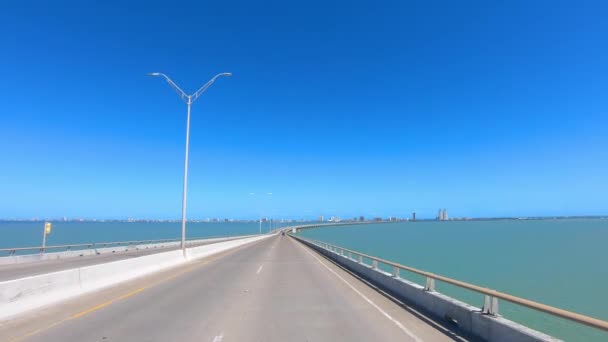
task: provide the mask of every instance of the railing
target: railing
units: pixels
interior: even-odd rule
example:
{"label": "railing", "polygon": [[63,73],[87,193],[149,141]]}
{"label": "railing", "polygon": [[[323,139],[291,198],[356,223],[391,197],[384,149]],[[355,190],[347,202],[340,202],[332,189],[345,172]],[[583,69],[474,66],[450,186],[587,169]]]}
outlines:
{"label": "railing", "polygon": [[384,264],[393,268],[392,276],[398,278],[400,270],[406,271],[426,277],[426,284],[424,289],[427,291],[435,291],[435,281],[441,281],[458,287],[476,292],[484,295],[484,303],[482,309],[483,312],[490,315],[498,315],[498,299],[500,299],[569,320],[575,322],[606,331],[608,331],[608,322],[584,315],[572,312],[547,305],[490,289],[421,270],[345,248],[319,241],[301,237],[290,234],[294,238],[311,243],[319,247],[350,259],[364,265],[364,258],[372,261],[371,268],[378,270],[378,263]]}
{"label": "railing", "polygon": [[[78,244],[60,245],[41,247],[42,246],[29,247],[7,248],[0,248],[0,253],[6,253],[10,256],[15,256],[18,252],[29,251],[36,251],[39,253],[44,253],[50,250],[62,250],[66,251],[87,250],[111,247],[117,247],[124,246],[126,247],[151,244],[159,244],[173,242],[180,242],[182,239],[160,239],[156,240],[142,240],[124,241],[110,242],[92,243]],[[196,243],[201,240],[205,240],[217,238],[230,238],[235,236],[211,236],[209,237],[193,238],[186,241],[186,245],[191,245]],[[35,253],[26,253],[25,255],[37,254]]]}

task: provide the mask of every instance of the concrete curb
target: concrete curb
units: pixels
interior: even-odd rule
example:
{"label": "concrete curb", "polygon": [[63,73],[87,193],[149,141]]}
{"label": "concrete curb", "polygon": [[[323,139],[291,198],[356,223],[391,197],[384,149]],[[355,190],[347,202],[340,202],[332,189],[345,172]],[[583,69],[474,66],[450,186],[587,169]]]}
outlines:
{"label": "concrete curb", "polygon": [[31,310],[126,281],[183,264],[195,260],[223,252],[241,246],[268,238],[273,235],[265,235],[263,236],[249,237],[190,248],[187,249],[187,257],[184,258],[181,250],[164,252],[123,260],[66,270],[56,272],[0,282],[0,321]]}

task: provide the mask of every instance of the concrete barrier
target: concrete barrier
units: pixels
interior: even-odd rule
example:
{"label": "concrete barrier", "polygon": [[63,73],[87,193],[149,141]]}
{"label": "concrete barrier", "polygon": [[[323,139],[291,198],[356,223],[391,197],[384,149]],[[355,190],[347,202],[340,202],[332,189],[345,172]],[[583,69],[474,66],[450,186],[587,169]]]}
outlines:
{"label": "concrete barrier", "polygon": [[164,252],[123,260],[72,269],[18,279],[0,282],[0,321],[33,309],[54,303],[86,293],[186,263],[190,261],[202,258],[270,237],[270,235],[264,235],[221,242],[187,249],[187,257],[184,258],[181,250]]}
{"label": "concrete barrier", "polygon": [[22,312],[60,300],[67,298],[72,294],[80,294],[81,290],[79,281],[80,277],[78,269],[72,269],[63,271],[26,278],[7,281],[0,283],[0,319],[12,316]]}
{"label": "concrete barrier", "polygon": [[[178,247],[182,243],[179,241],[169,241],[165,242],[143,244],[117,245],[108,247],[67,250],[58,252],[41,253],[24,255],[4,256],[0,258],[0,265],[25,263],[32,262],[36,262],[46,260],[52,260],[75,257],[89,256],[102,254],[130,252],[138,250],[157,249],[173,247]],[[253,235],[239,236],[190,240],[186,242],[190,245],[193,245],[202,243],[223,241],[238,238],[249,237]],[[101,247],[103,244],[99,244]]]}
{"label": "concrete barrier", "polygon": [[462,331],[478,338],[488,341],[509,342],[513,341],[530,342],[555,342],[560,340],[499,316],[493,316],[482,313],[481,309],[434,291],[426,291],[424,287],[404,279],[395,277],[391,274],[354,260],[348,257],[320,247],[307,241],[298,239],[301,242],[354,273],[395,297],[422,310],[437,318],[455,325]]}
{"label": "concrete barrier", "polygon": [[81,289],[86,292],[133,279],[147,274],[166,269],[170,267],[184,263],[185,261],[181,250],[165,252],[139,257],[83,267],[79,268]]}
{"label": "concrete barrier", "polygon": [[[242,245],[241,239],[235,240],[226,241],[221,244],[212,244],[189,248],[187,250],[187,258],[191,260],[198,259],[211,255],[219,253],[238,246]],[[266,235],[262,236],[258,236],[247,238],[248,241],[253,242],[263,239],[267,238],[273,235]]]}

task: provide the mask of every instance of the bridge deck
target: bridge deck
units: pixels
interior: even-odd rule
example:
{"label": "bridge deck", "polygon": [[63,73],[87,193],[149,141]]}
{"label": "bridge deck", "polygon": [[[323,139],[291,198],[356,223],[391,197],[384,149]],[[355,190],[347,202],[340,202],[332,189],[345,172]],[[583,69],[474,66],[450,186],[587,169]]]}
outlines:
{"label": "bridge deck", "polygon": [[390,299],[291,238],[277,236],[205,259],[103,290],[26,315],[0,325],[0,341],[22,338],[29,341],[106,341],[127,340],[164,341],[415,341],[436,341],[459,340],[463,338],[413,310]]}
{"label": "bridge deck", "polygon": [[[115,261],[175,250],[181,249],[178,245],[177,246],[161,247],[137,250],[134,248],[128,251],[118,251],[115,253],[106,253],[98,255],[73,256],[64,258],[44,260],[39,261],[0,265],[0,281],[16,279],[59,271]],[[218,242],[216,240],[207,242],[203,241],[187,246],[200,246]],[[222,240],[225,241],[232,240],[233,238]]]}

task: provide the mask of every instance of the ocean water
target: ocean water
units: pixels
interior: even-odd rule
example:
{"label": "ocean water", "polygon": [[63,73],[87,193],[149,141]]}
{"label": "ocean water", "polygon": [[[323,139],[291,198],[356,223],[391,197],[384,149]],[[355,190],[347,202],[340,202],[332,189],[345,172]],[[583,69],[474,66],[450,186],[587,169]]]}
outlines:
{"label": "ocean water", "polygon": [[[47,245],[81,244],[81,243],[163,239],[181,238],[181,222],[175,222],[53,222],[52,231],[47,237]],[[0,248],[26,247],[41,246],[44,222],[0,222]],[[188,222],[187,227],[187,238],[191,238],[255,234],[259,233],[259,223],[251,222],[222,222],[216,223]],[[262,229],[265,233],[269,228],[269,223],[263,223]],[[278,225],[273,222],[273,229]]]}
{"label": "ocean water", "polygon": [[[608,219],[563,219],[559,220],[446,221],[427,221],[333,227],[304,230],[300,234],[305,237],[316,239],[435,273],[601,319],[608,321]],[[569,341],[608,341],[607,333],[500,300],[499,313],[508,318],[545,333]],[[436,290],[478,307],[483,305],[484,296],[436,281]],[[424,278],[402,271],[400,276],[424,285]]]}

